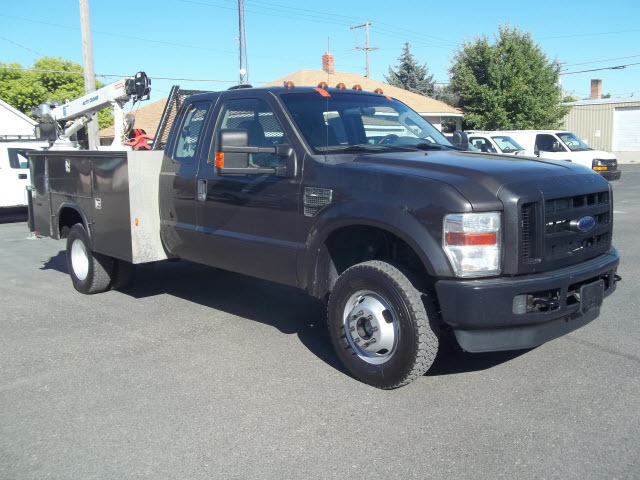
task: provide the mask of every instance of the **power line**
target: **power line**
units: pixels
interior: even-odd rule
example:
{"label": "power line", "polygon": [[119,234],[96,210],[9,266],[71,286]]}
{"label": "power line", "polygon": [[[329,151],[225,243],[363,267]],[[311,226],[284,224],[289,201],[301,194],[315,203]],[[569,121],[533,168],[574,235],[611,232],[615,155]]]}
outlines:
{"label": "power line", "polygon": [[636,32],[640,32],[640,29],[634,29],[632,30],[624,30],[605,32],[595,32],[580,34],[574,34],[554,36],[540,37],[539,40],[550,39],[570,38],[577,37],[594,36],[625,33]]}
{"label": "power line", "polygon": [[635,58],[640,57],[640,55],[629,55],[631,56],[618,57],[599,60],[589,61],[585,62],[566,64],[562,64],[566,67],[567,66],[572,66],[589,64],[607,62],[605,61],[610,61],[624,59]]}
{"label": "power line", "polygon": [[613,70],[624,69],[629,66],[640,65],[640,62],[635,62],[637,63],[633,63],[615,66],[598,68],[571,72],[560,73],[561,76],[580,73],[582,73],[605,70]]}
{"label": "power line", "polygon": [[43,56],[42,54],[30,48],[13,41],[4,37],[0,36],[0,39],[2,39],[10,43],[27,50],[32,52],[38,55],[39,56]]}
{"label": "power line", "polygon": [[[70,71],[60,70],[38,69],[34,69],[18,67],[4,66],[0,65],[0,69],[24,71],[40,73],[52,73],[76,75],[84,75],[83,71]],[[206,79],[183,78],[169,77],[149,76],[150,79],[157,80],[185,81],[194,82],[204,82],[227,83],[237,83],[237,80]],[[131,75],[106,74],[96,73],[96,76],[108,78],[124,78]],[[257,82],[260,83],[268,83],[266,82]]]}

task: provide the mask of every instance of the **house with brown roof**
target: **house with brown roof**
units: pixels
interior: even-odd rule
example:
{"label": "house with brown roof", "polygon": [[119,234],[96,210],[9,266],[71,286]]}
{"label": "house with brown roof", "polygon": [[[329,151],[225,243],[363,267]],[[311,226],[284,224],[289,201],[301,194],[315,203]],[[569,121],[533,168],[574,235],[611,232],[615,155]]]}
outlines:
{"label": "house with brown roof", "polygon": [[[164,98],[148,104],[142,105],[138,108],[134,108],[131,112],[135,117],[134,129],[143,129],[149,136],[154,137],[158,128],[160,120],[168,98]],[[100,145],[111,145],[114,135],[114,127],[112,125],[100,130]]]}
{"label": "house with brown roof", "polygon": [[[333,66],[333,56],[327,51],[323,57],[323,70],[302,69],[261,86],[265,87],[274,86],[283,86],[285,81],[289,81],[298,86],[317,86],[322,82],[326,82],[331,88],[342,82],[348,89],[358,84],[364,91],[374,91],[379,88],[386,94],[403,102],[440,130],[444,119],[453,119],[456,124],[456,129],[461,130],[462,111],[445,103],[429,97],[421,95],[353,73],[343,72],[335,72]],[[144,106],[132,112],[135,116],[135,128],[144,129],[149,136],[155,136],[167,100],[166,98]],[[101,144],[111,144],[114,133],[113,125],[100,131]]]}
{"label": "house with brown roof", "polygon": [[374,91],[379,88],[387,95],[403,102],[440,130],[444,119],[453,119],[456,123],[456,129],[461,130],[461,122],[464,115],[461,110],[438,100],[378,81],[353,73],[334,71],[334,62],[332,53],[326,52],[322,58],[323,70],[316,70],[306,69],[300,70],[263,85],[261,86],[283,86],[285,82],[290,81],[296,86],[310,86],[317,87],[321,82],[325,82],[330,88],[342,83],[349,89],[356,85],[360,85],[363,91]]}

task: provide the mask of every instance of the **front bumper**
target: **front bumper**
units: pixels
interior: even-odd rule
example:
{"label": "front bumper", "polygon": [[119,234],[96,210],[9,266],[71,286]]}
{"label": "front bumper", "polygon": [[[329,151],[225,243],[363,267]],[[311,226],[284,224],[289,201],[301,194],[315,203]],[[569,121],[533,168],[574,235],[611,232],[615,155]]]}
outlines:
{"label": "front bumper", "polygon": [[[599,315],[599,306],[584,312],[574,294],[582,286],[601,280],[604,284],[604,297],[610,295],[616,289],[616,271],[620,257],[614,247],[606,253],[577,265],[549,272],[521,276],[474,280],[440,280],[435,285],[443,321],[452,327],[458,341],[464,350],[475,352],[509,350],[531,348],[572,331],[588,323]],[[544,311],[535,311],[527,313],[514,313],[514,296],[528,294],[538,297],[546,295],[557,300],[553,306]]]}
{"label": "front bumper", "polygon": [[598,172],[602,177],[609,181],[615,181],[620,179],[621,177],[621,173],[623,173],[619,170],[607,170],[609,171],[604,171]]}

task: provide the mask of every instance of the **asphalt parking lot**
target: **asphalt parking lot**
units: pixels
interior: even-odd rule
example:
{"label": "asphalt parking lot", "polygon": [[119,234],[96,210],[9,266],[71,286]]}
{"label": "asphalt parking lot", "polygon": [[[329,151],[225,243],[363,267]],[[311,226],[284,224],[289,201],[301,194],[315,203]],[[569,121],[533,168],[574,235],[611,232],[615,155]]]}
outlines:
{"label": "asphalt parking lot", "polygon": [[614,242],[622,256],[619,290],[605,301],[600,318],[576,332],[529,351],[494,354],[467,354],[447,349],[426,377],[396,391],[380,391],[355,381],[341,370],[324,331],[321,305],[294,289],[182,262],[156,264],[139,268],[136,284],[131,290],[84,297],[74,290],[66,272],[64,243],[46,239],[29,240],[26,222],[6,218],[0,230],[0,479],[208,478],[558,478],[567,479],[640,478],[640,268],[638,212],[640,205],[640,165],[623,165],[623,179],[615,185],[615,217]]}

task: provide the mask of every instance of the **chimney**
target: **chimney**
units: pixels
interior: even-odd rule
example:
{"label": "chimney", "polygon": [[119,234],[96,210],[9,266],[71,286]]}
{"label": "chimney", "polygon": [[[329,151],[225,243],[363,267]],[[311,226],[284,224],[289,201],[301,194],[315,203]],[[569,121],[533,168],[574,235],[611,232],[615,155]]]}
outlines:
{"label": "chimney", "polygon": [[334,74],[334,56],[328,51],[326,51],[324,55],[322,57],[322,68],[325,72],[330,74]]}
{"label": "chimney", "polygon": [[602,98],[602,80],[600,79],[592,79],[591,82],[591,90],[590,99],[598,99]]}

